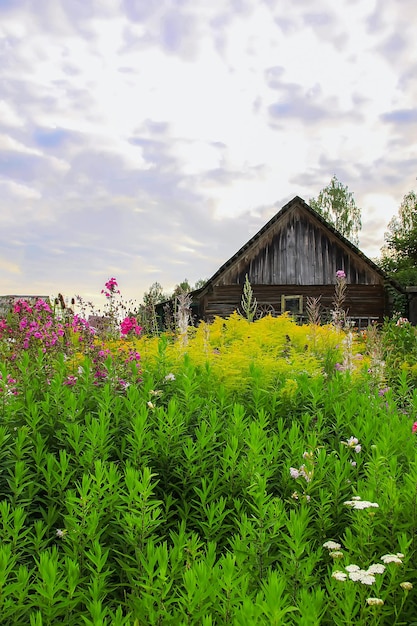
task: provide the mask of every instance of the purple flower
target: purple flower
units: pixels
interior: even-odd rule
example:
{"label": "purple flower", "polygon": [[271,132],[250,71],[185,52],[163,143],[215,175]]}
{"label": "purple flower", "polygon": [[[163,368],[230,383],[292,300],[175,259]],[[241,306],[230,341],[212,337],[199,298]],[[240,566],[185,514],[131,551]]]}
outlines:
{"label": "purple flower", "polygon": [[336,277],[338,280],[345,279],[346,277],[346,275],[344,271],[342,270],[338,270],[336,273]]}
{"label": "purple flower", "polygon": [[74,376],[72,375],[67,377],[63,384],[69,386],[73,386],[76,384],[77,380],[78,379]]}

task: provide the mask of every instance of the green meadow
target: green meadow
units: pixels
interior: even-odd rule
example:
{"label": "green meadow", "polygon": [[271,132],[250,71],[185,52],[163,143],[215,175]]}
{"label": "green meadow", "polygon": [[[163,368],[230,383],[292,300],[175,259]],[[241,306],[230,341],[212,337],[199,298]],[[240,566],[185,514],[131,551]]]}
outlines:
{"label": "green meadow", "polygon": [[[183,335],[89,337],[81,320],[58,320],[44,307],[16,311],[0,325],[0,537],[0,624],[37,626],[254,625],[417,625],[416,577],[417,549],[417,433],[413,433],[417,409],[417,331],[405,320],[392,320],[363,332],[313,324],[298,325],[287,315],[250,322],[239,315],[190,328]],[[37,331],[27,331],[36,316]]]}

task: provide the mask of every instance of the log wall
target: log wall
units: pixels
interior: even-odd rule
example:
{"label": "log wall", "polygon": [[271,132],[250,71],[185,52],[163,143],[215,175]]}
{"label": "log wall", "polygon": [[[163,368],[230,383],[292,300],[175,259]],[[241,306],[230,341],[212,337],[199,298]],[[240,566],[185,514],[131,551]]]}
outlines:
{"label": "log wall", "polygon": [[[282,296],[302,296],[303,308],[303,315],[305,318],[306,305],[308,297],[320,298],[320,303],[325,315],[333,308],[334,290],[334,285],[261,285],[253,284],[252,289],[260,309],[265,305],[270,305],[276,315],[281,313],[281,302]],[[381,322],[386,314],[386,299],[384,287],[380,285],[348,285],[344,307],[349,317],[375,319]],[[211,291],[204,296],[200,303],[200,316],[208,321],[215,316],[227,317],[240,308],[243,289],[242,285],[215,286]]]}

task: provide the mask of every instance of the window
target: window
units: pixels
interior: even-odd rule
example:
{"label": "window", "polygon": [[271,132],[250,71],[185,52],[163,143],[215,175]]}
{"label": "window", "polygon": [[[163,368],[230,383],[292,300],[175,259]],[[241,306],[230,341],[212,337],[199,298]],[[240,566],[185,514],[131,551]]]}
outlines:
{"label": "window", "polygon": [[283,313],[286,311],[294,315],[300,315],[303,311],[303,296],[299,295],[281,295],[281,312]]}

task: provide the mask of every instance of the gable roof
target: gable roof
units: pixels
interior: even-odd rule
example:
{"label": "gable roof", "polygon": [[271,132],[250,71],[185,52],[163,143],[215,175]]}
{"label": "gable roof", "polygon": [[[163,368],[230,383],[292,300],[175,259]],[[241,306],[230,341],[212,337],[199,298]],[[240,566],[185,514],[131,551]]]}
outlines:
{"label": "gable roof", "polygon": [[249,250],[254,248],[264,234],[270,230],[279,222],[295,207],[300,209],[316,221],[320,222],[322,226],[335,236],[341,243],[364,262],[386,282],[390,284],[398,291],[404,292],[403,288],[395,281],[389,278],[377,264],[369,258],[358,248],[331,225],[327,222],[323,216],[313,209],[299,196],[296,196],[280,210],[251,238],[213,274],[203,287],[191,292],[192,296],[199,296],[205,293],[210,287],[214,283],[235,263],[242,259]]}

